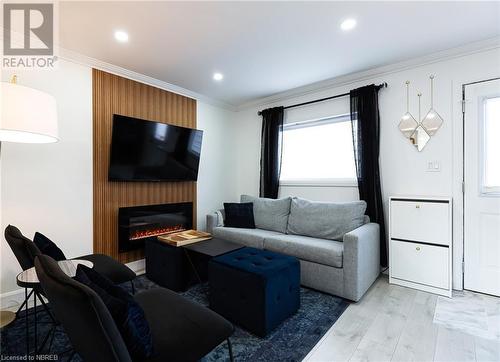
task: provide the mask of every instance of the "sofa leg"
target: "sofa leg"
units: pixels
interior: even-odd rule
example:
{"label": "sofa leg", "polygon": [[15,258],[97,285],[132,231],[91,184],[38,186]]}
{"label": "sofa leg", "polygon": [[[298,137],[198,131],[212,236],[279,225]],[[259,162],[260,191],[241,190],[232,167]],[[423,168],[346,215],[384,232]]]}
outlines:
{"label": "sofa leg", "polygon": [[230,361],[233,362],[234,362],[234,358],[232,349],[232,345],[229,338],[228,337],[227,342],[228,348]]}

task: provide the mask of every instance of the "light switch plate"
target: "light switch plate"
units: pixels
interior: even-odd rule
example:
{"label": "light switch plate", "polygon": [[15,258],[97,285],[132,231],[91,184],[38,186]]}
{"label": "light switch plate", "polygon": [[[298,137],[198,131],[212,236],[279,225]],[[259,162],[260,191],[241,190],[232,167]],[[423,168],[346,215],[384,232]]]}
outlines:
{"label": "light switch plate", "polygon": [[440,162],[438,161],[428,161],[427,163],[427,167],[426,171],[429,172],[440,172],[441,170],[440,166]]}

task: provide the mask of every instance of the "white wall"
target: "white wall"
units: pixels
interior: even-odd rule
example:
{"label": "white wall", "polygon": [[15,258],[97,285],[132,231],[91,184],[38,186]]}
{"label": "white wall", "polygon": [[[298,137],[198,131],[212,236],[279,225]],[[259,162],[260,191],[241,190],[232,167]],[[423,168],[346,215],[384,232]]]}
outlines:
{"label": "white wall", "polygon": [[[380,150],[380,164],[383,194],[387,211],[389,195],[437,195],[456,196],[461,180],[460,164],[462,156],[458,151],[462,142],[460,131],[462,120],[460,111],[461,105],[461,84],[500,76],[500,50],[499,48],[415,67],[401,71],[389,72],[379,76],[315,92],[299,97],[287,98],[279,102],[259,106],[239,112],[238,117],[239,130],[238,179],[238,193],[258,194],[261,117],[257,116],[257,111],[268,107],[293,104],[347,92],[351,89],[373,83],[377,84],[386,81],[389,88],[381,90],[379,99],[381,123]],[[405,80],[411,80],[411,90],[410,109],[414,116],[418,117],[417,92],[422,90],[422,113],[427,112],[429,105],[429,74],[436,74],[434,107],[444,119],[444,124],[422,152],[417,152],[402,135],[397,127],[406,107],[405,94]],[[286,194],[308,195],[311,199],[344,201],[351,196],[353,200],[357,198],[357,192],[336,187],[324,188],[288,188]],[[454,288],[461,288],[460,266],[463,246],[460,230],[456,225],[454,231]],[[428,161],[438,161],[441,166],[440,172],[426,172]],[[460,224],[461,214],[459,209],[454,210],[455,225]],[[331,107],[332,115],[336,114],[336,107],[333,103],[325,102],[325,107]],[[456,204],[461,203],[461,195],[454,199]],[[344,98],[347,105],[349,98]]]}
{"label": "white wall", "polygon": [[[1,241],[0,292],[1,301],[7,307],[15,304],[18,289],[14,277],[22,270],[3,237],[3,231],[9,223],[18,226],[25,235],[31,238],[36,231],[40,231],[56,242],[68,257],[74,257],[92,252],[93,245],[92,174],[92,84],[91,67],[61,60],[57,71],[16,71],[19,84],[29,86],[50,93],[57,99],[60,142],[42,145],[3,143],[0,158],[0,187]],[[205,214],[221,207],[224,201],[236,199],[236,182],[234,146],[236,142],[234,112],[229,111],[198,101],[197,114],[198,128],[204,130],[204,136],[198,184],[198,204],[197,215],[199,228],[205,228]],[[2,81],[8,81],[12,73],[3,71]]]}
{"label": "white wall", "polygon": [[[1,293],[16,290],[15,277],[21,269],[3,237],[3,231],[8,224],[17,225],[26,236],[31,237],[36,231],[40,231],[57,242],[68,258],[92,252],[92,101],[91,72],[90,68],[68,62],[61,61],[56,71],[16,71],[18,83],[44,91],[54,96],[57,101],[59,124],[59,142],[51,144],[23,144],[3,143],[1,158],[2,178],[1,183],[2,209],[1,276]],[[3,72],[2,81],[8,81],[10,76],[9,72]]]}
{"label": "white wall", "polygon": [[222,208],[224,201],[234,202],[238,201],[236,179],[236,153],[234,152],[236,143],[236,131],[235,112],[224,110],[217,107],[200,102],[197,102],[197,128],[204,131],[203,135],[202,154],[197,185],[198,204],[197,207],[197,221],[198,229],[205,230],[206,224],[206,215],[218,209]]}

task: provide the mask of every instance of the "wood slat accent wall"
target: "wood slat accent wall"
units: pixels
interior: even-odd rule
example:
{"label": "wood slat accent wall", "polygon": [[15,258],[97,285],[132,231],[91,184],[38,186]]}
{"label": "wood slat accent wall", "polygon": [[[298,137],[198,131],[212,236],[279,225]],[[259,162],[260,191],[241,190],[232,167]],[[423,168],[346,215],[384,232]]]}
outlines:
{"label": "wood slat accent wall", "polygon": [[123,253],[118,253],[118,207],[184,202],[193,202],[193,225],[196,226],[196,182],[108,182],[108,173],[112,128],[113,114],[117,114],[192,128],[196,128],[196,100],[98,70],[93,69],[93,186],[94,234],[93,247],[94,253],[102,253],[113,257],[122,262],[128,262],[143,259],[143,251],[138,251]]}

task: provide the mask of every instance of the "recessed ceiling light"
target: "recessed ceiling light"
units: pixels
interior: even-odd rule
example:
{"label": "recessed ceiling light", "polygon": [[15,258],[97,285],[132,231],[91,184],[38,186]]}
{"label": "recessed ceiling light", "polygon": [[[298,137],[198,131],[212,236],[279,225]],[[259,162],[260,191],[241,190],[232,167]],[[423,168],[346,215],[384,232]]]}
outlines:
{"label": "recessed ceiling light", "polygon": [[351,30],[356,27],[357,22],[356,21],[356,20],[352,18],[348,18],[343,21],[340,26],[343,31],[347,31]]}
{"label": "recessed ceiling light", "polygon": [[213,74],[213,79],[217,81],[221,81],[224,77],[223,74],[217,72]]}
{"label": "recessed ceiling light", "polygon": [[114,35],[116,40],[123,43],[128,41],[129,37],[127,33],[124,31],[115,31]]}

